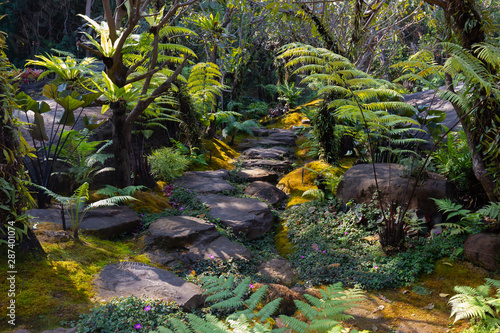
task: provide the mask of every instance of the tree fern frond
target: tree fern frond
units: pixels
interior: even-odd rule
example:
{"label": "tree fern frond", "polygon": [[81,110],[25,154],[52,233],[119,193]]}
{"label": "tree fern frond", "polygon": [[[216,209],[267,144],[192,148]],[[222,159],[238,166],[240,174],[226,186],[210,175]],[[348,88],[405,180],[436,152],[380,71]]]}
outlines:
{"label": "tree fern frond", "polygon": [[266,304],[262,309],[258,311],[256,315],[263,323],[267,318],[271,317],[278,307],[282,299],[283,298],[277,298],[272,301]]}

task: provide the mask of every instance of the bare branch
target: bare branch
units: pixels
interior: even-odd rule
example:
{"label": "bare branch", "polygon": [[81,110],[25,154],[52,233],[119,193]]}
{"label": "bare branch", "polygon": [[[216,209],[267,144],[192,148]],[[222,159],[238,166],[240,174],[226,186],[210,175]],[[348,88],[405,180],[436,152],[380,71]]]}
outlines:
{"label": "bare branch", "polygon": [[105,14],[105,18],[108,24],[108,26],[110,33],[110,40],[114,43],[117,38],[115,21],[111,12],[111,10],[109,0],[102,0],[102,2]]}
{"label": "bare branch", "polygon": [[[155,74],[164,68],[166,66],[161,66],[159,67],[154,69],[147,72],[143,74],[126,81],[126,84],[128,84],[139,81],[146,78],[150,78]],[[144,91],[143,93],[145,93]],[[147,92],[147,89],[146,90]]]}
{"label": "bare branch", "polygon": [[189,1],[182,3],[177,3],[172,6],[162,19],[158,25],[160,27],[166,25],[170,18],[175,15],[176,11],[180,8],[184,7],[189,6],[199,1],[200,0],[189,0]]}

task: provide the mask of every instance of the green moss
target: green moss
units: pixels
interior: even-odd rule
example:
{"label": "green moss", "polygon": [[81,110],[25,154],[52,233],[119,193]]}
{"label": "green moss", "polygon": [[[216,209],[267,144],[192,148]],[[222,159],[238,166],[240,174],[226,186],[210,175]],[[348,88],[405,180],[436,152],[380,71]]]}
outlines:
{"label": "green moss", "polygon": [[205,155],[205,159],[209,165],[205,169],[211,170],[226,169],[230,170],[234,168],[233,162],[239,155],[239,153],[224,142],[217,139],[213,139],[209,140],[204,140],[204,146],[209,152]]}
{"label": "green moss", "polygon": [[155,213],[159,213],[167,209],[171,208],[168,197],[164,197],[160,194],[149,192],[136,192],[133,196],[140,201],[135,201],[130,204],[131,208],[138,213],[144,212]]}
{"label": "green moss", "polygon": [[[29,261],[16,263],[17,274],[16,311],[19,314],[16,321],[16,328],[25,327],[29,329],[43,330],[58,327],[62,321],[76,320],[80,313],[88,311],[94,305],[95,297],[95,291],[92,283],[96,274],[100,272],[105,265],[127,260],[149,263],[148,259],[144,256],[135,254],[136,246],[131,240],[117,241],[107,241],[88,236],[81,236],[82,243],[69,242],[65,243],[48,243],[42,241],[42,245],[47,253],[47,259]],[[6,314],[8,285],[4,281],[0,286],[0,311]],[[0,326],[8,327],[7,318],[3,316],[0,320]],[[5,261],[0,267],[4,271],[8,271]],[[43,225],[38,225],[43,229]]]}

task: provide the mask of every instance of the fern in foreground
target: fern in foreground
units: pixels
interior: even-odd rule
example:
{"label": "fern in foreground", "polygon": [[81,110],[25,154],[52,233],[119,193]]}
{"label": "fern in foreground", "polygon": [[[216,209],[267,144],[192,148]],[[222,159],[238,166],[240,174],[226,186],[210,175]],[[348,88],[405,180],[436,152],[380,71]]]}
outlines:
{"label": "fern in foreground", "polygon": [[[276,299],[262,306],[263,299],[267,290],[267,286],[262,287],[250,294],[253,286],[249,277],[245,278],[241,282],[237,283],[231,274],[228,278],[207,276],[202,279],[207,303],[212,303],[209,307],[210,311],[218,312],[222,310],[231,312],[224,321],[211,314],[206,314],[204,319],[190,313],[186,322],[175,318],[167,323],[168,327],[163,326],[149,333],[228,333],[232,332],[251,333],[277,333],[294,332],[298,333],[315,332],[325,332],[332,333],[346,330],[339,321],[350,319],[353,317],[342,313],[361,301],[364,296],[362,290],[358,288],[343,290],[340,283],[329,286],[324,290],[320,290],[322,299],[309,295],[304,295],[308,302],[295,300],[295,304],[307,319],[307,323],[291,316],[280,315],[280,319],[286,324],[285,328],[273,328],[271,322],[275,322],[270,318],[279,305],[281,298]],[[351,330],[352,333],[359,332],[356,330]]]}
{"label": "fern in foreground", "polygon": [[[488,329],[496,328],[500,328],[500,280],[495,280],[486,278],[486,283],[475,288],[464,286],[457,286],[453,289],[460,294],[458,294],[450,298],[449,304],[452,306],[452,311],[451,316],[455,316],[455,322],[462,319],[469,319],[476,318],[480,320],[479,324],[484,326]],[[492,298],[490,294],[492,287],[496,289],[496,293]]]}

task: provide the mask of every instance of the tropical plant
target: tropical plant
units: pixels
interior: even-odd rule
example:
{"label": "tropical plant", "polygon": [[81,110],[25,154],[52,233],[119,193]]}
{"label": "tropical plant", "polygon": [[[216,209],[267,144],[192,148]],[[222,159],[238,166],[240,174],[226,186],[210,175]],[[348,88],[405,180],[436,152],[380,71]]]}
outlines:
{"label": "tropical plant", "polygon": [[[183,2],[176,1],[158,10],[152,10],[146,11],[146,5],[141,2],[122,1],[117,3],[114,12],[111,8],[111,1],[107,0],[103,2],[104,14],[104,21],[99,23],[86,16],[82,16],[97,33],[97,38],[87,35],[89,42],[79,45],[96,56],[102,59],[107,69],[106,73],[107,77],[114,85],[106,88],[118,93],[122,88],[126,91],[129,84],[133,86],[129,92],[136,91],[143,97],[128,105],[128,94],[121,94],[117,100],[110,103],[109,108],[113,114],[112,119],[115,130],[113,137],[113,152],[116,164],[117,187],[125,187],[131,184],[132,180],[131,175],[138,175],[138,165],[134,155],[131,135],[136,121],[152,104],[156,99],[168,94],[177,80],[182,80],[181,73],[183,69],[188,63],[188,58],[196,58],[194,52],[185,46],[175,43],[180,36],[193,36],[193,32],[186,28],[174,26],[172,21],[196,1]],[[117,94],[111,94],[113,98],[117,98]],[[131,97],[137,97],[135,93]],[[135,33],[142,30],[140,34]]]}
{"label": "tropical plant", "polygon": [[[452,307],[452,311],[451,316],[455,316],[455,322],[462,319],[479,319],[480,324],[484,325],[487,330],[495,329],[495,330],[500,328],[500,280],[497,280],[486,278],[486,283],[475,288],[464,286],[455,286],[454,290],[458,293],[450,298],[449,303]],[[496,288],[496,293],[492,298],[491,293],[492,288]]]}
{"label": "tropical plant", "polygon": [[464,208],[462,204],[455,203],[446,197],[445,199],[432,199],[436,204],[439,210],[446,214],[446,222],[438,224],[439,225],[450,229],[451,234],[463,233],[472,234],[482,231],[486,225],[485,217],[496,221],[500,216],[500,203],[492,202],[475,212]]}
{"label": "tropical plant", "polygon": [[14,96],[16,90],[13,84],[15,79],[10,73],[11,65],[4,52],[6,40],[4,33],[0,31],[0,140],[0,246],[4,254],[10,258],[15,257],[15,253],[44,252],[36,237],[29,228],[28,217],[25,210],[35,205],[34,201],[26,186],[25,180],[27,176],[22,166],[22,158],[31,155],[31,149],[20,131],[22,123],[12,114],[16,107]]}
{"label": "tropical plant", "polygon": [[119,196],[132,196],[134,195],[136,191],[142,191],[147,189],[147,187],[142,185],[134,186],[129,186],[125,188],[121,189],[111,185],[105,185],[105,187],[100,189],[95,193],[98,194],[104,195],[108,197]]}
{"label": "tropical plant", "polygon": [[[363,291],[358,288],[343,290],[339,283],[320,290],[322,298],[317,298],[311,295],[305,294],[306,302],[295,300],[296,307],[306,316],[307,321],[303,321],[296,318],[280,314],[280,319],[287,324],[286,328],[277,329],[272,327],[269,319],[276,310],[282,298],[275,299],[257,309],[262,303],[267,290],[267,286],[262,287],[249,294],[254,287],[249,277],[236,282],[235,276],[231,275],[227,278],[223,277],[206,276],[202,278],[203,286],[208,303],[212,303],[208,309],[210,312],[223,310],[230,313],[224,321],[209,313],[202,318],[189,313],[186,321],[174,318],[165,325],[149,333],[188,333],[199,332],[228,333],[233,331],[255,333],[283,333],[287,331],[298,333],[315,332],[340,332],[345,329],[339,322],[353,317],[342,313],[363,299]],[[350,330],[354,333],[358,330]]]}
{"label": "tropical plant", "polygon": [[295,83],[293,83],[289,84],[286,80],[284,84],[278,84],[276,87],[277,92],[279,96],[278,99],[283,101],[291,108],[297,106],[299,99],[300,99],[303,88],[299,88],[295,86]]}
{"label": "tropical plant", "polygon": [[[62,160],[67,162],[69,167],[67,174],[71,177],[73,184],[70,188],[70,192],[73,192],[75,185],[79,186],[85,182],[90,182],[96,176],[102,173],[113,171],[113,167],[101,167],[113,155],[103,153],[113,142],[109,140],[97,150],[97,147],[106,141],[88,141],[89,132],[86,128],[80,132],[73,130],[63,132],[61,139],[63,140],[64,144],[59,155]],[[56,147],[50,147],[55,150]]]}
{"label": "tropical plant", "polygon": [[180,151],[171,147],[162,147],[164,148],[157,149],[151,152],[147,157],[150,167],[152,175],[158,180],[169,182],[181,176],[186,171],[189,166],[190,162],[186,156],[182,155]]}
{"label": "tropical plant", "polygon": [[93,74],[92,70],[93,64],[96,60],[95,58],[86,58],[80,61],[76,60],[74,57],[68,56],[65,59],[60,57],[49,55],[44,56],[40,55],[34,56],[41,60],[28,60],[26,65],[40,66],[48,69],[42,72],[37,78],[39,80],[52,73],[56,74],[56,80],[55,84],[59,84],[66,83],[69,90],[72,90],[78,88],[82,88],[86,90],[90,82],[88,77],[85,76]]}
{"label": "tropical plant", "polygon": [[[136,200],[138,200],[130,196],[116,196],[104,199],[88,204],[87,201],[89,198],[89,184],[86,182],[77,188],[73,194],[69,197],[59,195],[42,186],[35,186],[42,190],[55,200],[63,205],[63,208],[66,212],[70,220],[73,233],[73,238],[75,241],[79,241],[79,232],[80,226],[86,214],[95,208],[102,207],[115,206],[119,203]],[[65,229],[64,218],[63,220],[63,226]]]}
{"label": "tropical plant", "polygon": [[182,143],[173,139],[171,139],[171,141],[176,147],[181,154],[187,157],[190,162],[190,164],[193,163],[197,165],[207,165],[207,161],[205,159],[204,154],[200,153],[198,153],[199,149],[198,147],[194,147],[190,148],[185,145]]}
{"label": "tropical plant", "polygon": [[[63,148],[67,141],[68,137],[63,138],[64,132],[68,125],[71,130],[80,118],[84,108],[96,100],[101,94],[95,93],[80,95],[78,92],[65,90],[66,85],[55,86],[54,84],[49,84],[44,86],[43,93],[44,96],[55,100],[57,104],[50,131],[50,138],[46,131],[43,114],[51,110],[50,106],[45,101],[37,102],[23,92],[16,95],[15,100],[19,110],[26,113],[26,118],[29,123],[29,130],[33,145],[36,155],[28,156],[23,159],[24,164],[28,171],[32,183],[51,189],[54,184],[55,177],[69,161],[65,160],[57,172],[55,164],[60,162],[60,158]],[[39,208],[44,208],[48,203],[48,199],[38,187],[38,193],[37,200]],[[59,105],[63,107],[63,111],[59,113],[60,117],[59,121],[56,125],[56,118],[58,114]],[[79,107],[81,109],[75,119],[75,112]],[[30,121],[29,111],[32,111],[34,115]],[[72,155],[75,152],[67,151],[66,156]],[[89,122],[85,115],[84,121]]]}
{"label": "tropical plant", "polygon": [[253,136],[254,135],[251,129],[253,127],[259,127],[259,124],[253,120],[247,120],[239,123],[233,115],[229,115],[227,119],[220,121],[225,124],[225,126],[222,131],[222,134],[224,138],[231,136],[231,141],[228,143],[233,146],[235,138],[238,133],[246,133]]}

